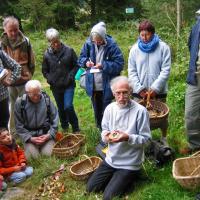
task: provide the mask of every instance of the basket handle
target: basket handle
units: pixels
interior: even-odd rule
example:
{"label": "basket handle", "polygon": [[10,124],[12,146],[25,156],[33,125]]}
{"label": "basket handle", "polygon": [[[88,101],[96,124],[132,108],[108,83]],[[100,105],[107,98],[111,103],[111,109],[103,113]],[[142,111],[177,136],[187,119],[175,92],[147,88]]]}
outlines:
{"label": "basket handle", "polygon": [[[190,176],[194,175],[198,175],[196,173],[199,168],[200,170],[200,165],[198,165],[190,174]],[[199,157],[200,155],[200,151],[199,151],[195,152],[195,153],[190,156],[192,157]]]}
{"label": "basket handle", "polygon": [[195,157],[196,155],[196,157],[199,156],[200,156],[200,151],[199,151],[195,152],[195,153],[191,155],[191,157]]}
{"label": "basket handle", "polygon": [[94,168],[90,157],[84,154],[82,155],[80,155],[80,157],[84,157],[89,160],[93,170]]}
{"label": "basket handle", "polygon": [[[79,139],[79,137],[75,134],[68,134],[76,138],[77,139]],[[78,141],[79,144],[81,141]]]}
{"label": "basket handle", "polygon": [[196,173],[199,168],[200,170],[200,165],[198,165],[190,174],[190,176],[194,175],[198,175]]}

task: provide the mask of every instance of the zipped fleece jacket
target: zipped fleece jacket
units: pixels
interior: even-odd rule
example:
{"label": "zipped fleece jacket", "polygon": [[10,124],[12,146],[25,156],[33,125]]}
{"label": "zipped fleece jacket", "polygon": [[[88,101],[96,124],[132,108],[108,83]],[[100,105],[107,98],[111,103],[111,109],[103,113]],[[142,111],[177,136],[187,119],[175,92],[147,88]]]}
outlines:
{"label": "zipped fleece jacket", "polygon": [[[106,39],[106,44],[104,50],[104,52],[102,66],[103,89],[103,101],[104,105],[107,105],[107,102],[111,102],[113,97],[110,87],[110,80],[117,76],[119,76],[121,71],[123,70],[124,62],[123,54],[117,44],[111,36],[107,35],[106,34],[105,41]],[[86,93],[87,91],[88,96],[92,97],[93,96],[94,86],[94,74],[90,73],[89,74],[90,68],[86,67],[86,62],[90,60],[91,59],[94,63],[94,65],[96,65],[95,60],[96,62],[95,46],[91,40],[91,38],[88,38],[81,51],[80,58],[79,56],[78,63],[80,67],[82,67],[86,68]]]}
{"label": "zipped fleece jacket", "polygon": [[150,141],[151,137],[150,127],[149,122],[149,116],[146,108],[131,99],[129,103],[125,108],[120,108],[115,101],[108,105],[105,110],[102,121],[102,134],[101,132],[102,139],[105,143],[105,134],[112,131],[117,130],[127,133],[129,137],[128,141],[126,141],[115,143],[108,143],[108,149],[105,160],[108,164],[114,168],[118,168],[132,170],[139,170],[144,159],[144,145]]}
{"label": "zipped fleece jacket", "polygon": [[11,45],[9,40],[7,34],[4,32],[1,37],[1,46],[4,51],[12,58],[22,66],[21,77],[12,85],[15,86],[22,85],[24,84],[31,79],[35,69],[35,63],[34,56],[30,42],[28,38],[24,36],[22,32],[19,31],[19,34],[18,39],[16,43]]}
{"label": "zipped fleece jacket", "polygon": [[77,57],[75,52],[71,47],[67,46],[62,43],[61,46],[62,44],[60,51],[56,53],[56,51],[55,53],[51,47],[47,49],[44,55],[42,66],[42,71],[43,75],[47,80],[47,81],[50,85],[51,89],[62,91],[71,86],[75,87],[75,75],[78,70]]}
{"label": "zipped fleece jacket", "polygon": [[[42,126],[48,123],[49,119],[47,113],[47,107],[44,96],[42,94],[39,103],[34,103],[30,101],[28,97],[26,95],[26,102],[24,107],[25,113],[24,111],[22,116],[22,108],[21,103],[23,96],[18,98],[15,104],[15,108],[14,112],[15,116],[15,122],[17,134],[18,134],[24,143],[28,142],[28,140],[32,137],[37,136],[35,137],[45,134],[47,134],[43,132]],[[58,128],[58,113],[56,108],[52,102],[50,100],[50,117],[51,119],[50,128],[48,132],[51,136],[52,139],[54,139]]]}
{"label": "zipped fleece jacket", "polygon": [[138,93],[144,89],[150,89],[154,90],[157,94],[166,94],[167,92],[167,81],[169,77],[170,73],[171,63],[171,55],[169,46],[164,42],[160,40],[158,45],[156,49],[152,52],[150,53],[146,53],[140,50],[138,46],[138,43],[134,44],[130,51],[129,55],[128,64],[128,75],[132,85],[134,93]]}
{"label": "zipped fleece jacket", "polygon": [[13,139],[13,143],[10,145],[6,145],[0,144],[0,174],[4,176],[8,176],[14,172],[15,172],[14,167],[18,165],[21,165],[21,163],[26,163],[26,160],[24,152],[19,146],[19,144],[18,146],[14,140]]}
{"label": "zipped fleece jacket", "polygon": [[199,49],[200,39],[200,17],[197,17],[197,21],[195,25],[193,26],[189,36],[188,43],[188,45],[190,53],[190,57],[189,68],[187,76],[187,83],[193,85],[197,85],[197,80],[195,72],[197,71],[197,66],[196,61],[197,63]]}

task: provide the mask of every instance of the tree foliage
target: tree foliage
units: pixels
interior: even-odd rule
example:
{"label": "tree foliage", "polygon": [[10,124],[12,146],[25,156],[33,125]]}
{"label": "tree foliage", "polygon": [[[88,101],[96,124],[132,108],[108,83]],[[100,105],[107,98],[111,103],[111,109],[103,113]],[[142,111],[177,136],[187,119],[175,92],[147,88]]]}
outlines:
{"label": "tree foliage", "polygon": [[[29,19],[29,23],[33,29],[43,29],[47,28],[51,26],[63,29],[68,28],[73,28],[84,23],[89,24],[90,26],[98,21],[103,20],[107,22],[117,23],[121,21],[129,19],[134,20],[139,20],[143,18],[147,18],[151,20],[160,26],[167,23],[171,25],[175,30],[176,22],[176,0],[111,0],[102,0],[100,1],[94,0],[36,0],[32,1],[28,0],[0,0],[0,12],[2,16],[9,15],[14,15],[18,17],[18,18]],[[181,0],[181,10],[182,26],[192,19],[194,19],[195,11],[200,8],[200,2],[195,0]],[[126,14],[124,9],[128,7],[133,7],[135,12],[132,14]]]}

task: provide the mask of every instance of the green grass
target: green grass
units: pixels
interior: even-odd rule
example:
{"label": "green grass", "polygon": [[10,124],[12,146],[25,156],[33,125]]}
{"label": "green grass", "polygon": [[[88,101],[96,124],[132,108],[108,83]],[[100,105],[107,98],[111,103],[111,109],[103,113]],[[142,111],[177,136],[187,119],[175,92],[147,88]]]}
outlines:
{"label": "green grass", "polygon": [[[186,46],[189,28],[184,28],[179,44],[177,41],[172,30],[167,30],[162,27],[157,29],[157,32],[161,37],[165,41],[169,44],[173,52],[173,62],[170,79],[169,80],[169,90],[167,102],[170,109],[168,139],[170,144],[176,151],[177,158],[179,156],[178,151],[180,148],[186,145],[186,138],[184,132],[184,105],[185,83],[186,72],[188,67],[188,51]],[[131,200],[186,200],[192,200],[197,191],[189,191],[184,189],[179,186],[172,176],[172,162],[160,169],[155,168],[153,164],[147,161],[144,163],[145,171],[143,174],[143,178],[136,186],[134,191],[128,195]],[[90,100],[86,95],[84,90],[80,88],[77,81],[74,101],[75,109],[78,115],[80,126],[82,131],[86,136],[86,143],[84,147],[82,147],[80,154],[92,155],[96,155],[95,148],[101,133],[95,128],[94,118]],[[43,178],[51,174],[51,172],[59,168],[60,164],[64,163],[67,165],[74,161],[79,160],[79,156],[72,159],[59,160],[54,157],[48,158],[40,157],[37,161],[31,160],[30,163],[34,168],[34,175],[19,187],[25,187],[27,193],[25,196],[17,198],[23,200],[30,199],[37,191],[38,186],[42,183]],[[116,28],[108,25],[108,33],[114,37],[122,50],[124,54],[126,65],[123,74],[127,74],[127,63],[129,48],[136,40],[138,35],[136,28],[130,23],[126,23]],[[75,181],[70,177],[67,170],[63,175],[66,188],[66,192],[62,195],[61,199],[66,200],[88,200],[101,199],[103,194],[91,194],[89,195],[85,193],[85,182]],[[41,63],[44,52],[48,44],[46,43],[44,32],[40,32],[38,33],[28,33],[36,56],[36,70],[34,77],[42,82],[44,88],[54,101],[48,85],[42,75],[41,70]],[[61,32],[61,37],[65,43],[74,48],[78,55],[85,40],[90,31],[81,30],[77,31]],[[158,130],[153,132],[153,137],[159,137],[160,132]]]}

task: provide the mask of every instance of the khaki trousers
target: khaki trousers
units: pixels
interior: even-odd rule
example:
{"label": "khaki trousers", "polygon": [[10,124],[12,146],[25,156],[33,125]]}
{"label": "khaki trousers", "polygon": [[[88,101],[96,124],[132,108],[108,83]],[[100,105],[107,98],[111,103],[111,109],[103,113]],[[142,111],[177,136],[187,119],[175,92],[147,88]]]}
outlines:
{"label": "khaki trousers", "polygon": [[190,148],[194,149],[196,148],[200,148],[200,89],[196,86],[190,85],[188,84],[186,89],[185,102],[185,117],[186,133],[190,147]]}

